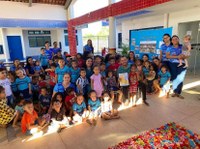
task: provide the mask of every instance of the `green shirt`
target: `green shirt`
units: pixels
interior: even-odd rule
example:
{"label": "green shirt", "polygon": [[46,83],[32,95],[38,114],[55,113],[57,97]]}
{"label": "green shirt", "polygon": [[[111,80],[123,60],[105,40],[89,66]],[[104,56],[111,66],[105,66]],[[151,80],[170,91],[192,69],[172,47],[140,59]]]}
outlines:
{"label": "green shirt", "polygon": [[128,64],[127,67],[121,66],[120,66],[117,71],[118,75],[120,73],[128,73],[129,75],[130,71],[130,64]]}

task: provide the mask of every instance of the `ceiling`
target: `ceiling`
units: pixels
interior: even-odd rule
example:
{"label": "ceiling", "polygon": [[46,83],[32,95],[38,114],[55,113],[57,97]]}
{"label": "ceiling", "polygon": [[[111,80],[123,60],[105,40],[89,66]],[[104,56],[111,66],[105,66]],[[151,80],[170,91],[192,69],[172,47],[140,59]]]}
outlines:
{"label": "ceiling", "polygon": [[58,5],[65,6],[66,2],[71,0],[3,0],[6,1],[18,2],[31,3],[29,2],[34,3],[40,3],[45,4]]}

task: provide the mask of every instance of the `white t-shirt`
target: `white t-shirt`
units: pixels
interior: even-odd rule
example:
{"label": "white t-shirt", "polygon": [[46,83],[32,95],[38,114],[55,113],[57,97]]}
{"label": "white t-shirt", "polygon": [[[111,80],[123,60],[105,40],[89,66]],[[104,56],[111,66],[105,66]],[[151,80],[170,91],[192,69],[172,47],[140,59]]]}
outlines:
{"label": "white t-shirt", "polygon": [[107,101],[109,102],[102,102],[101,105],[101,110],[102,114],[104,112],[110,112],[112,109],[112,101]]}
{"label": "white t-shirt", "polygon": [[11,86],[9,85],[11,85],[10,80],[6,78],[7,79],[1,80],[0,81],[0,86],[3,86],[5,90],[6,95],[7,97],[12,95],[12,93]]}

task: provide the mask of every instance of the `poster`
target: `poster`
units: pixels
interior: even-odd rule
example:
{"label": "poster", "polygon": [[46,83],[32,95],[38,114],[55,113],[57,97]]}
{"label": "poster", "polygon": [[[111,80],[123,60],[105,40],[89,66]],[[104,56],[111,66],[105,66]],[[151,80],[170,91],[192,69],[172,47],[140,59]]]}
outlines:
{"label": "poster", "polygon": [[138,30],[134,30],[130,31],[130,50],[135,52],[135,55],[139,56],[139,58],[142,58],[143,54],[148,54],[150,59],[150,60],[154,57],[159,56],[160,52],[160,46],[161,46],[163,42],[162,39],[164,34],[167,33],[171,35],[172,35],[172,28],[161,28],[159,29],[150,29]]}
{"label": "poster", "polygon": [[128,73],[119,73],[120,86],[128,86],[129,84]]}

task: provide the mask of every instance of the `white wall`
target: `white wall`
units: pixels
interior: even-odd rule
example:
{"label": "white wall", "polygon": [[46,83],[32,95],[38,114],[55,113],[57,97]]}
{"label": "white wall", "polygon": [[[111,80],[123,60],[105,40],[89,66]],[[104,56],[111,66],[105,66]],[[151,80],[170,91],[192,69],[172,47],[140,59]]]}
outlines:
{"label": "white wall", "polygon": [[6,55],[5,52],[6,54],[4,42],[3,29],[0,28],[0,45],[3,45],[4,54],[0,54],[0,60],[2,60],[6,59]]}
{"label": "white wall", "polygon": [[30,19],[49,20],[66,20],[66,11],[63,6],[53,5],[52,5],[33,3],[31,8],[28,5],[28,3],[14,2],[4,1],[0,1],[0,18],[9,18],[26,19]]}

